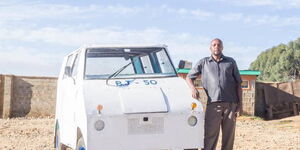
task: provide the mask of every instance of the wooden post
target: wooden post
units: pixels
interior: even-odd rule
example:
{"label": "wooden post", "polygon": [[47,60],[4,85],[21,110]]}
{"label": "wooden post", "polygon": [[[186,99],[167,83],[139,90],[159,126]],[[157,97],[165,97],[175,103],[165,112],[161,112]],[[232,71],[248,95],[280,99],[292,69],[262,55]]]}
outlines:
{"label": "wooden post", "polygon": [[273,109],[272,111],[273,107],[274,106],[270,105],[268,106],[267,107],[267,115],[266,119],[269,120],[273,119]]}
{"label": "wooden post", "polygon": [[296,115],[294,116],[299,115],[299,103],[294,102],[293,105],[293,114]]}
{"label": "wooden post", "polygon": [[291,90],[292,95],[294,96],[295,95],[294,92],[293,82],[290,82]]}
{"label": "wooden post", "polygon": [[13,96],[13,83],[14,79],[13,81],[14,76],[12,75],[6,75],[2,78],[4,82],[3,101],[2,105],[3,104],[2,118],[9,118],[11,114],[12,109],[11,107]]}
{"label": "wooden post", "polygon": [[3,109],[4,105],[3,107],[4,101],[4,76],[2,75],[0,75],[0,118],[3,118]]}

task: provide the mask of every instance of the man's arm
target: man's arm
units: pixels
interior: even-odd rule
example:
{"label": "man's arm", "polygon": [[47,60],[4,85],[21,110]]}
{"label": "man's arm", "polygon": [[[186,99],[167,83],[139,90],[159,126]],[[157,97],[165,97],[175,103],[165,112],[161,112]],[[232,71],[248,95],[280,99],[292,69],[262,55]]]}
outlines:
{"label": "man's arm", "polygon": [[242,95],[242,91],[241,84],[238,84],[237,87],[238,101],[239,99],[238,105],[236,110],[236,114],[238,112],[243,113],[241,112],[242,110],[242,105],[243,107],[242,103],[243,105]]}
{"label": "man's arm", "polygon": [[194,99],[198,99],[199,97],[199,93],[197,89],[196,89],[194,84],[193,79],[192,79],[188,77],[186,77],[186,81],[192,92],[192,96]]}
{"label": "man's arm", "polygon": [[234,76],[237,86],[237,90],[238,104],[236,111],[237,112],[243,113],[241,112],[242,110],[242,103],[243,105],[242,98],[242,90],[241,85],[242,81],[237,65],[235,61],[236,60],[233,60],[234,66],[233,76]]}
{"label": "man's arm", "polygon": [[192,68],[186,77],[186,81],[192,92],[192,96],[194,99],[198,99],[199,97],[199,93],[197,89],[196,89],[193,81],[201,74],[202,65],[202,61],[204,60],[199,60],[201,61],[198,61],[196,65]]}

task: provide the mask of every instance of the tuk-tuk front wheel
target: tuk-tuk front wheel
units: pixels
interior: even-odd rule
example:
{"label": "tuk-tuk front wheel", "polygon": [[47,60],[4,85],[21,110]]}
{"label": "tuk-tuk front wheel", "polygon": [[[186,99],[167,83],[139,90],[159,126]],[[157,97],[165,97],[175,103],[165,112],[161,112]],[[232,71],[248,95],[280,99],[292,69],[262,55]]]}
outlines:
{"label": "tuk-tuk front wheel", "polygon": [[77,150],[86,150],[86,149],[83,137],[80,137],[77,142],[76,149]]}

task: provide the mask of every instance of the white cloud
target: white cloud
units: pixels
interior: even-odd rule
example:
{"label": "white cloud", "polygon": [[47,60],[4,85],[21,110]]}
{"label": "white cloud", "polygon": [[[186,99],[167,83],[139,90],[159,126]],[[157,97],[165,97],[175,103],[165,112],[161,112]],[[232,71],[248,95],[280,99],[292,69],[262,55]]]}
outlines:
{"label": "white cloud", "polygon": [[218,1],[235,5],[240,6],[250,6],[250,7],[254,6],[269,7],[277,9],[285,9],[300,8],[300,0],[216,0],[214,1]]}
{"label": "white cloud", "polygon": [[171,8],[165,5],[164,5],[160,8],[163,10],[165,10],[170,13],[174,13],[173,14],[185,17],[194,17],[198,19],[203,19],[215,16],[216,15],[212,12],[200,9],[190,9],[182,8],[174,9],[176,8]]}
{"label": "white cloud", "polygon": [[[71,27],[66,27],[64,28],[52,28],[30,29],[24,29],[20,28],[12,32],[2,29],[0,31],[0,40],[4,40],[15,41],[16,44],[12,46],[4,46],[0,47],[0,68],[4,68],[1,73],[9,73],[25,75],[47,75],[54,76],[58,75],[62,58],[68,52],[65,50],[71,50],[70,47],[79,47],[85,44],[113,44],[117,43],[122,44],[141,44],[145,43],[158,44],[167,44],[175,65],[182,59],[191,61],[195,64],[199,59],[210,55],[209,48],[211,37],[204,37],[200,35],[188,33],[173,33],[157,28],[147,28],[143,30],[126,30],[122,28],[96,28],[87,30]],[[237,59],[237,61],[241,69],[246,69],[250,63],[256,55],[248,56],[250,55],[244,55],[255,49],[257,51],[258,48],[249,47],[245,47],[237,45],[231,45],[226,48],[225,53]],[[20,47],[18,43],[25,43],[23,42],[42,43],[50,50],[53,45],[61,47],[62,51],[58,54],[57,51],[43,51],[42,49],[30,47]]]}
{"label": "white cloud", "polygon": [[164,30],[156,28],[149,28],[142,30],[126,30],[122,28],[96,28],[87,30],[71,27],[67,27],[63,28],[45,28],[37,29],[19,28],[14,30],[6,29],[0,29],[0,40],[5,41],[14,41],[15,45],[9,46],[4,46],[0,47],[0,64],[2,64],[0,73],[9,73],[25,75],[57,75],[63,55],[67,53],[66,51],[62,51],[59,55],[57,52],[46,52],[38,48],[29,47],[20,47],[18,43],[30,42],[33,43],[43,43],[49,49],[54,45],[60,45],[61,49],[65,50],[71,47],[79,47],[85,44],[113,44],[117,43],[122,44],[140,44],[144,43],[159,44],[167,44],[174,59],[174,63],[177,64],[180,59],[187,59],[191,61],[195,61],[199,58],[208,54],[206,50],[205,46],[209,40],[205,37],[197,36],[185,33],[172,34]]}
{"label": "white cloud", "polygon": [[124,16],[129,15],[133,15],[138,13],[144,9],[141,7],[127,7],[120,5],[97,5],[79,6],[60,4],[52,4],[34,3],[18,2],[20,3],[8,4],[2,4],[0,11],[0,16],[2,20],[9,20],[18,21],[34,19],[61,19],[68,18],[66,19],[75,18],[90,18],[98,16],[103,16],[111,14]]}
{"label": "white cloud", "polygon": [[233,0],[232,2],[236,3],[240,5],[244,5],[255,6],[271,6],[278,5],[278,1],[274,0]]}
{"label": "white cloud", "polygon": [[34,3],[19,2],[17,3],[6,3],[2,4],[0,11],[0,16],[2,21],[19,21],[37,19],[62,19],[89,18],[104,17],[109,15],[126,17],[144,13],[152,15],[158,14],[158,12],[167,13],[171,13],[175,15],[191,16],[199,18],[205,18],[209,17],[214,16],[214,13],[207,11],[199,9],[190,10],[183,8],[179,8],[177,9],[169,7],[166,5],[162,5],[159,7],[151,7],[147,5],[140,6],[134,7],[130,7],[122,5],[95,5],[81,6],[61,4]]}
{"label": "white cloud", "polygon": [[226,44],[225,42],[224,50],[224,54],[229,56],[233,57],[236,61],[240,70],[245,70],[249,68],[251,63],[252,62],[253,62],[260,53],[261,51],[265,49],[266,48],[251,46],[242,46],[234,43],[230,43]]}
{"label": "white cloud", "polygon": [[214,16],[214,13],[202,10],[198,10],[200,9],[196,10],[191,10],[190,13],[191,14],[197,17],[202,17],[200,18],[205,17],[210,17]]}
{"label": "white cloud", "polygon": [[156,39],[156,41],[162,40],[164,37],[163,31],[159,29],[151,28],[146,29],[142,31],[137,31],[133,30],[127,31],[121,28],[97,28],[85,30],[77,27],[69,26],[71,27],[59,28],[49,27],[37,29],[23,29],[21,28],[12,30],[10,29],[0,29],[0,39],[5,40],[17,40],[21,41],[30,42],[38,41],[45,42],[51,44],[57,44],[66,46],[70,46],[86,44],[99,43],[118,43],[120,42],[125,43],[134,41],[139,43],[144,42],[153,42],[153,39]]}
{"label": "white cloud", "polygon": [[35,49],[31,47],[11,46],[1,46],[0,49],[0,66],[1,70],[0,74],[5,74],[26,75],[51,76],[57,76],[64,54],[62,53],[48,53],[44,52],[39,49]]}
{"label": "white cloud", "polygon": [[241,13],[227,13],[229,14],[224,14],[220,16],[220,19],[224,21],[237,21],[242,20],[244,15]]}
{"label": "white cloud", "polygon": [[[196,19],[207,19],[217,16],[223,21],[240,21],[248,24],[261,25],[285,26],[292,25],[300,25],[300,18],[296,17],[291,17],[285,18],[278,16],[271,16],[265,15],[261,16],[247,15],[240,13],[234,13],[218,14],[214,12],[199,9],[171,8],[165,5],[155,8],[151,8],[147,6],[133,7],[128,7],[120,5],[100,6],[101,5],[78,6],[55,4],[29,3],[1,3],[0,16],[0,41],[2,41],[0,48],[0,73],[10,73],[24,75],[46,75],[57,76],[62,59],[68,48],[79,47],[84,44],[105,44],[122,43],[131,44],[152,43],[156,44],[159,43],[168,45],[175,64],[181,59],[189,60],[195,63],[201,58],[209,55],[209,45],[211,37],[205,37],[201,35],[193,33],[172,33],[164,29],[156,28],[144,27],[144,29],[128,29],[120,27],[109,27],[105,28],[93,27],[86,27],[85,24],[71,24],[67,25],[58,23],[54,26],[46,25],[35,26],[33,21],[44,19],[55,19],[60,18],[75,19],[87,17],[94,19],[98,16],[111,14],[125,16],[138,14],[146,12],[151,14],[166,13],[170,13],[177,16],[188,17],[192,17]],[[226,46],[224,53],[236,58],[240,69],[247,69],[250,62],[254,60],[261,48],[248,46],[244,46],[231,44]],[[53,47],[60,47],[61,52],[47,51],[35,47],[34,45],[42,43],[49,49]],[[17,23],[13,25],[9,24],[13,20],[24,24],[24,20],[29,22],[33,22],[33,25],[28,25],[22,26]],[[8,41],[14,45],[5,44]],[[254,55],[244,55],[249,53]]]}
{"label": "white cloud", "polygon": [[[213,18],[218,18],[220,19],[215,21],[217,21],[222,20],[220,21],[229,22],[236,21],[251,25],[259,25],[261,26],[266,25],[270,25],[274,27],[291,26],[296,26],[300,25],[300,17],[296,16],[285,16],[285,17],[278,15],[270,15],[266,14],[258,15],[245,14],[241,12],[235,13],[217,13],[215,12],[198,9],[187,9],[183,8],[177,9],[171,8],[167,6],[163,5],[164,6],[160,8],[168,11],[166,12],[177,14],[184,17],[188,17],[190,18],[192,17],[196,19],[207,20]],[[258,0],[245,0],[245,2],[240,0],[234,0],[235,3],[240,3],[246,5],[275,5],[275,1],[274,0],[268,0],[264,1]],[[300,0],[288,0],[294,5],[299,7],[300,9]],[[227,2],[226,0],[220,0],[222,1]],[[281,4],[279,5],[283,5],[285,4]]]}
{"label": "white cloud", "polygon": [[300,0],[289,0],[289,5],[295,8],[300,8]]}
{"label": "white cloud", "polygon": [[[61,4],[54,4],[32,3],[26,3],[18,2],[20,3],[6,4],[2,4],[0,11],[0,18],[1,16],[0,26],[1,28],[1,24],[9,23],[13,21],[25,21],[23,20],[31,21],[30,24],[35,24],[35,21],[46,20],[47,19],[62,20],[67,19],[72,20],[78,20],[86,18],[92,19],[96,19],[99,17],[114,16],[125,17],[144,14],[149,16],[154,15],[159,15],[169,13],[173,15],[185,18],[191,18],[203,20],[208,20],[217,17],[222,21],[228,22],[235,21],[242,21],[243,23],[255,25],[271,25],[275,27],[278,26],[285,26],[300,25],[300,17],[294,16],[283,17],[279,15],[271,15],[265,14],[259,15],[255,15],[240,13],[218,13],[201,9],[172,8],[166,5],[163,5],[159,7],[151,7],[147,5],[134,7],[130,7],[121,5],[96,5],[80,6]],[[225,2],[238,4],[239,3],[245,5],[269,5],[273,6],[280,2],[280,5],[287,5],[300,6],[300,0],[287,0],[286,4],[284,4],[278,0],[267,0],[263,1],[259,0],[234,0],[232,1],[220,0]]]}
{"label": "white cloud", "polygon": [[300,17],[290,16],[292,17],[283,17],[276,15],[248,15],[241,13],[226,13],[228,14],[223,14],[219,16],[220,20],[225,21],[230,21],[241,22],[245,24],[251,25],[262,26],[266,25],[274,27],[293,26],[299,26],[300,24]]}

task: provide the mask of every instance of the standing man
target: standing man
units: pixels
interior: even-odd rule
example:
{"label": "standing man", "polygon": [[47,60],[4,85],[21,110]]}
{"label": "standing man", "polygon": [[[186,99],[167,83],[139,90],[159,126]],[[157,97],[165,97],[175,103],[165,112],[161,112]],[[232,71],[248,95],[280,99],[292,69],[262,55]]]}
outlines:
{"label": "standing man", "polygon": [[186,79],[187,82],[192,91],[192,98],[199,99],[199,93],[195,87],[193,81],[201,74],[202,85],[208,97],[206,110],[205,117],[205,127],[204,146],[204,150],[215,150],[217,145],[220,128],[221,126],[222,132],[222,150],[232,150],[233,148],[235,132],[236,117],[236,113],[240,111],[242,104],[242,94],[241,83],[242,81],[235,61],[233,58],[222,55],[223,47],[223,43],[220,39],[216,38],[211,41],[210,49],[211,53],[211,57],[206,57],[200,60],[190,71]]}

